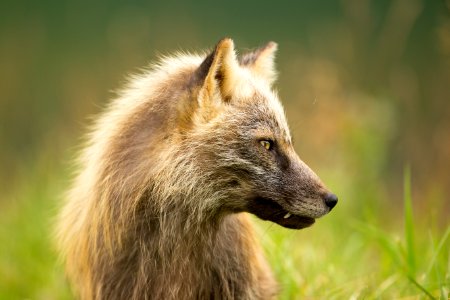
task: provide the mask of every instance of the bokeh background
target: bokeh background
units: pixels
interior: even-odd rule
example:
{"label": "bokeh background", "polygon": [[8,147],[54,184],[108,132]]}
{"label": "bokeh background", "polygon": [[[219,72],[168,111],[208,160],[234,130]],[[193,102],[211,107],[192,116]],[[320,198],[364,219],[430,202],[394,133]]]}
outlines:
{"label": "bokeh background", "polygon": [[139,71],[160,56],[181,50],[194,52],[212,48],[219,39],[226,36],[232,37],[240,54],[271,40],[278,42],[277,67],[280,73],[276,86],[286,110],[298,153],[341,198],[334,212],[309,229],[296,233],[258,220],[259,234],[275,272],[283,288],[282,298],[339,299],[409,297],[415,298],[448,297],[449,278],[450,160],[450,0],[235,1],[118,1],[25,1],[1,0],[0,8],[0,299],[60,299],[72,297],[52,243],[52,223],[73,168],[71,163],[86,127],[125,82],[125,75]]}

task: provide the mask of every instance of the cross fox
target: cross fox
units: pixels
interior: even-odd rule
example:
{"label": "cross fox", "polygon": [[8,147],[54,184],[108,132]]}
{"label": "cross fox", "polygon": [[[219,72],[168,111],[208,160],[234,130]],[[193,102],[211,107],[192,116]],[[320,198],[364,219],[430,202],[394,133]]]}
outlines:
{"label": "cross fox", "polygon": [[337,204],[337,197],[330,193],[318,177],[296,154],[282,106],[272,88],[276,75],[273,59],[278,45],[273,42],[242,56],[237,56],[232,39],[226,38],[220,41],[209,55],[181,54],[165,58],[142,74],[132,77],[127,86],[97,119],[91,130],[78,162],[78,171],[58,218],[57,233],[59,249],[64,259],[67,275],[77,296],[82,299],[271,299],[277,296],[278,287],[252,229],[248,213],[291,229],[305,228],[330,211]]}

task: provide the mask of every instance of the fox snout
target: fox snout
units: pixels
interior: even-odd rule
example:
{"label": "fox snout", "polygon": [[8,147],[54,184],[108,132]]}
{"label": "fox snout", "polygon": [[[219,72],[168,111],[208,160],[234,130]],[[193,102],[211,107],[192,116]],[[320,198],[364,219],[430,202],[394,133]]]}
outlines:
{"label": "fox snout", "polygon": [[285,175],[288,181],[284,182],[285,188],[292,197],[291,199],[286,199],[286,208],[305,216],[315,218],[321,217],[331,211],[336,205],[338,201],[338,197],[327,189],[319,177],[298,156],[295,151],[291,157],[292,167],[290,170],[286,170]]}
{"label": "fox snout", "polygon": [[317,175],[292,151],[291,153],[286,156],[288,162],[280,173],[279,183],[275,186],[271,186],[266,191],[261,185],[256,197],[251,200],[249,207],[249,211],[262,219],[271,221],[288,228],[297,229],[308,227],[314,224],[315,220],[327,214],[337,205],[338,197],[327,189]]}

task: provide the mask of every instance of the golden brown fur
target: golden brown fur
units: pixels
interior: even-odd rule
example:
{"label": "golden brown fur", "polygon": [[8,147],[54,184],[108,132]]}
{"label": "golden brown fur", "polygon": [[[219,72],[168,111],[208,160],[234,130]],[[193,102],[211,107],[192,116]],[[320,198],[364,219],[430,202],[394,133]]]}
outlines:
{"label": "golden brown fur", "polygon": [[[165,59],[157,66],[130,81],[129,85],[99,118],[92,129],[86,146],[79,159],[79,172],[67,197],[58,222],[58,245],[66,263],[67,274],[77,295],[82,299],[269,299],[277,293],[277,286],[253,233],[245,210],[290,228],[301,228],[310,225],[310,221],[330,211],[321,199],[326,190],[318,178],[298,157],[293,150],[283,110],[270,86],[275,77],[273,66],[274,43],[244,57],[238,62],[231,39],[223,39],[209,56],[183,55]],[[261,148],[257,141],[265,137],[278,140],[279,149],[276,156]],[[287,212],[297,215],[285,220],[279,217]],[[298,187],[289,187],[298,180],[302,182]],[[271,206],[274,212],[266,213]]]}

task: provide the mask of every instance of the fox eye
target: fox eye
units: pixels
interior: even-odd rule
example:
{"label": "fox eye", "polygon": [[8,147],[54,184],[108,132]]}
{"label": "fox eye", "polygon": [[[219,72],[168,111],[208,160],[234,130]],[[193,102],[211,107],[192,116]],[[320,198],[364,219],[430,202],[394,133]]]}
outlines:
{"label": "fox eye", "polygon": [[261,140],[260,143],[265,149],[270,151],[271,149],[272,151],[273,145],[273,141],[269,140]]}

